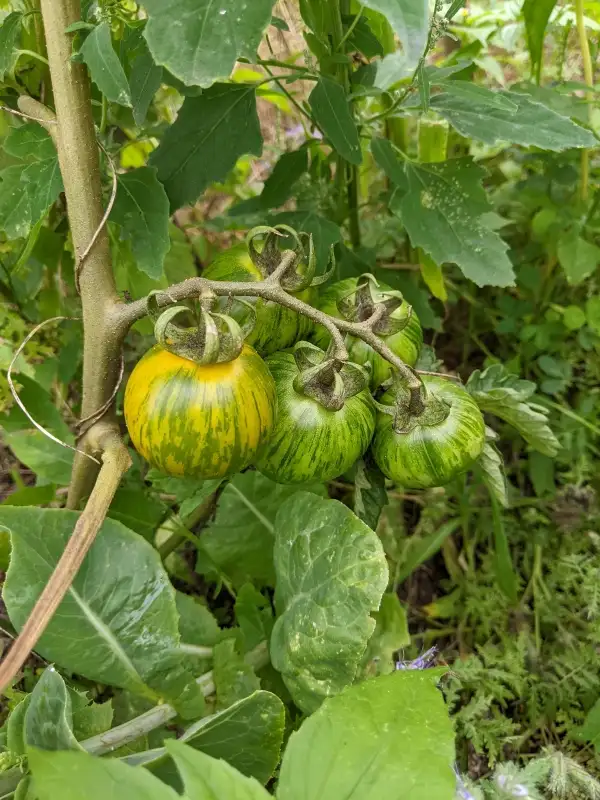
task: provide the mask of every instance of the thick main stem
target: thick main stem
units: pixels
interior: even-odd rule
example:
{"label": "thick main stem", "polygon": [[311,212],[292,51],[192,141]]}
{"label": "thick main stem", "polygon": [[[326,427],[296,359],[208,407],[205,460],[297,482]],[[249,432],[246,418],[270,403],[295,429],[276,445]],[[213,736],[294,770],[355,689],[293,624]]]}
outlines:
{"label": "thick main stem", "polygon": [[[77,263],[80,268],[80,284],[84,330],[84,361],[81,417],[89,417],[108,400],[112,393],[120,367],[120,341],[109,321],[118,299],[112,270],[108,234],[102,230],[84,263],[80,265],[81,256],[101,225],[103,214],[101,178],[98,150],[90,100],[89,81],[85,66],[72,60],[72,34],[66,33],[66,29],[81,18],[80,0],[40,0],[56,111],[58,156],[64,184],[71,232]],[[97,471],[91,461],[80,456],[76,458],[68,502],[69,507],[76,507],[83,496],[89,494]]]}
{"label": "thick main stem", "polygon": [[[584,0],[576,0],[576,11],[577,27],[581,53],[583,62],[585,83],[590,87],[594,87],[594,73],[589,43],[585,26]],[[582,151],[581,162],[580,196],[583,202],[587,202],[589,194],[590,152],[589,148]],[[590,120],[592,115],[592,105],[587,97]]]}

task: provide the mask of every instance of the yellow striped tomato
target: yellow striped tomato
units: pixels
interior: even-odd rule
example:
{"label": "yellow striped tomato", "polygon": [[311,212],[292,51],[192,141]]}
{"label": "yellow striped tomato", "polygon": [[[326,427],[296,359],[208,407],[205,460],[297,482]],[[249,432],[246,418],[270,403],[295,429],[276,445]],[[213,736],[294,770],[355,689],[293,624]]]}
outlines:
{"label": "yellow striped tomato", "polygon": [[276,401],[275,385],[267,367],[255,351],[246,344],[237,359],[223,363],[200,365],[156,345],[138,362],[127,383],[124,405],[126,423],[133,445],[144,458],[161,471],[174,476],[192,476],[202,479],[225,477],[240,471],[252,463],[271,434],[274,424]]}

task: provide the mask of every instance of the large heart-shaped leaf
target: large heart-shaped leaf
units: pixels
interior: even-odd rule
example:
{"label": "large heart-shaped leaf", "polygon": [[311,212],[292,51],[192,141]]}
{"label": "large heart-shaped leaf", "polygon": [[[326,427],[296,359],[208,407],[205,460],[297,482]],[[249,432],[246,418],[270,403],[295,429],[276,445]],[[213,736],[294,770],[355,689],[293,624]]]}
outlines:
{"label": "large heart-shaped leaf", "polygon": [[[179,650],[178,620],[174,591],[157,553],[144,539],[118,522],[107,519],[68,592],[35,649],[48,660],[89,679],[128,689],[156,701],[166,699],[187,716],[199,716],[203,707],[203,699],[192,675],[185,670]],[[21,507],[0,507],[0,523],[11,531],[12,555],[3,595],[11,621],[18,629],[22,626],[53,571],[79,516],[75,511]]]}

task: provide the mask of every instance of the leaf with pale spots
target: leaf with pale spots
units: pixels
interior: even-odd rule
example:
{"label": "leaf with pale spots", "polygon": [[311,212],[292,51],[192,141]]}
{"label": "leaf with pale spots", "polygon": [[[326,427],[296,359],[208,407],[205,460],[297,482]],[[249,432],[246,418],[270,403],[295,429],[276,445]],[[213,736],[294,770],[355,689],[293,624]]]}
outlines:
{"label": "leaf with pale spots", "polygon": [[442,116],[462,135],[489,144],[505,141],[526,146],[536,146],[545,150],[560,151],[567,149],[597,146],[597,139],[591,132],[527,95],[515,92],[504,92],[496,93],[491,91],[487,94],[494,99],[503,99],[514,106],[492,105],[485,97],[461,96],[452,92],[446,92],[431,97],[431,107]]}
{"label": "leaf with pale spots", "polygon": [[[107,519],[62,602],[35,648],[40,655],[66,670],[93,681],[127,689],[157,702],[164,699],[173,704],[183,716],[198,717],[203,711],[203,699],[199,688],[184,667],[179,650],[178,617],[174,591],[157,553],[143,538],[116,521]],[[79,517],[78,513],[62,509],[48,509],[4,507],[0,510],[0,523],[11,532],[12,554],[3,594],[10,620],[19,631],[57,563]]]}
{"label": "leaf with pale spots", "polygon": [[[461,158],[438,163],[420,164],[406,161],[403,168],[407,183],[397,188],[390,201],[390,210],[401,219],[414,247],[421,247],[437,264],[456,263],[465,275],[479,286],[491,285],[503,287],[513,285],[515,277],[513,267],[507,255],[508,246],[498,234],[487,226],[484,215],[492,209],[481,182],[487,173],[469,158]],[[389,169],[389,161],[379,163],[393,183],[396,179],[397,167]]]}
{"label": "leaf with pale spots", "polygon": [[325,698],[336,694],[353,682],[375,626],[371,613],[378,610],[388,579],[388,569],[382,545],[376,533],[340,502],[316,497],[306,492],[298,492],[281,506],[275,521],[275,534],[276,608],[279,615],[272,632],[270,650],[273,666],[280,672],[297,706],[307,713],[315,711]]}

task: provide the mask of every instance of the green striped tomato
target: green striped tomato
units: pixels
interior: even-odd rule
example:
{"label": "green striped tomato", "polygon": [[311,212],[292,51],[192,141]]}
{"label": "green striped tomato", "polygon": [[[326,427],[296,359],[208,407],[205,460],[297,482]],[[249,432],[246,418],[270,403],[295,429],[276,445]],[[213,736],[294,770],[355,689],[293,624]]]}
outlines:
{"label": "green striped tomato", "polygon": [[[298,341],[308,338],[314,325],[310,319],[278,304],[258,298],[247,297],[243,299],[254,304],[256,315],[256,324],[246,341],[264,356],[292,346]],[[245,244],[239,244],[219,254],[202,274],[206,279],[220,281],[230,281],[253,282],[262,280],[262,275],[258,267],[253,263]],[[310,288],[293,295],[309,304],[313,298],[314,291]],[[235,317],[236,313],[230,314]]]}
{"label": "green striped tomato", "polygon": [[139,453],[156,468],[172,476],[191,476],[203,479],[224,477],[238,472],[251,464],[271,434],[274,423],[276,403],[275,385],[266,365],[252,348],[246,344],[238,358],[224,363],[200,365],[156,345],[138,362],[127,383],[124,404],[125,419],[132,442]]}
{"label": "green striped tomato", "polygon": [[[381,337],[394,353],[410,366],[414,366],[418,358],[423,342],[422,329],[417,315],[413,312],[406,327],[397,333]],[[386,360],[361,340],[350,337],[349,352],[350,360],[360,365],[371,364],[372,370],[370,385],[373,392],[391,376],[391,366]],[[333,317],[341,318],[337,305],[338,300],[351,294],[357,288],[358,278],[350,278],[338,282],[330,286],[321,294],[318,304],[319,309]],[[312,339],[319,347],[326,349],[330,340],[329,332],[321,326],[317,326]],[[408,304],[404,302],[392,317],[396,315],[400,318],[407,313]],[[381,291],[391,291],[391,287],[380,283],[379,287]]]}
{"label": "green striped tomato", "polygon": [[[448,379],[426,375],[421,377],[428,393],[444,403],[449,409],[448,417],[437,425],[420,425],[417,417],[406,432],[398,433],[393,429],[394,418],[382,412],[378,413],[376,431],[371,450],[381,471],[389,478],[408,489],[426,488],[443,485],[469,468],[481,454],[485,441],[485,426],[481,412],[475,401],[463,387]],[[382,404],[393,404],[394,392],[391,388],[382,399]]]}
{"label": "green striped tomato", "polygon": [[274,379],[277,391],[277,411],[274,432],[256,465],[266,476],[279,483],[292,484],[331,480],[347,471],[366,451],[372,438],[375,425],[375,411],[370,395],[366,389],[345,401],[343,408],[338,411],[327,410],[317,401],[296,392],[293,383],[299,372],[293,354],[284,352],[275,354],[267,359],[267,364]]}

